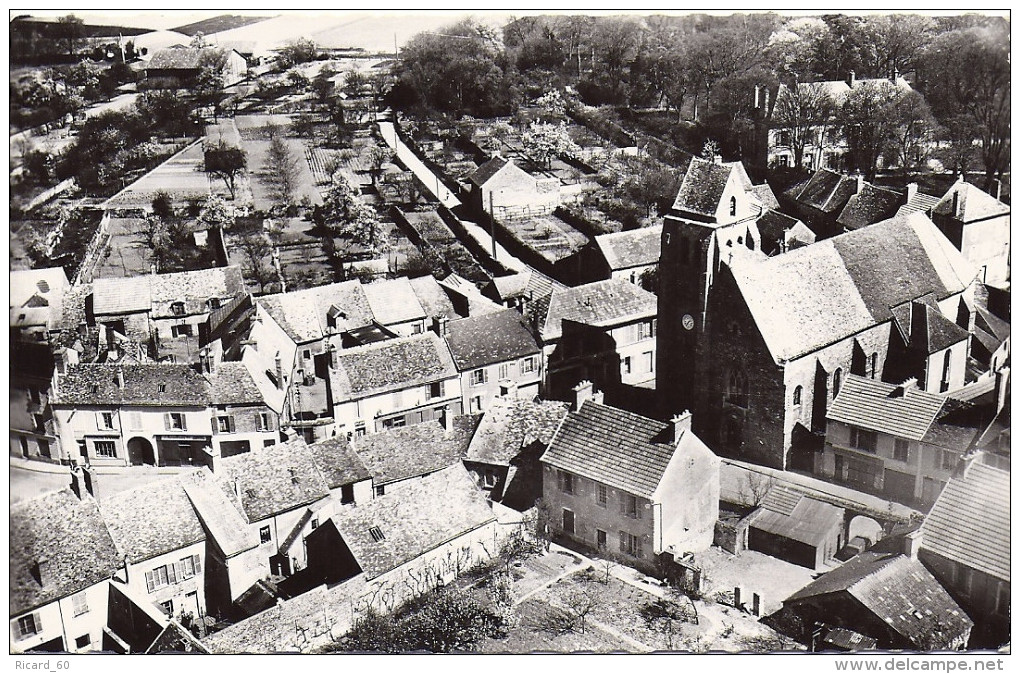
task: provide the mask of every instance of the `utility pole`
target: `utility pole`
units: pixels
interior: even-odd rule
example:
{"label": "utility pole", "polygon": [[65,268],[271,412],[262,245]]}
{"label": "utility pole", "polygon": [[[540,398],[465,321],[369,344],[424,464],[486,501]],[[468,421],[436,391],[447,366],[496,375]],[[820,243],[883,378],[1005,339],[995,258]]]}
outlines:
{"label": "utility pole", "polygon": [[497,256],[495,232],[495,221],[493,205],[493,193],[490,189],[489,196],[489,203],[490,233],[492,249],[492,257],[495,262],[497,260]]}

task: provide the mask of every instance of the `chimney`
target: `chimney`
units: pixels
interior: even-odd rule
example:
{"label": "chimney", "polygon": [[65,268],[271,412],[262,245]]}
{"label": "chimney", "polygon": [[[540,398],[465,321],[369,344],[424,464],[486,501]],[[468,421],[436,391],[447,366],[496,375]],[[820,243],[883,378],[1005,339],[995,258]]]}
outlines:
{"label": "chimney", "polygon": [[856,78],[856,74],[854,70],[850,70],[846,81],[847,81],[848,86],[852,88],[855,84]]}
{"label": "chimney", "polygon": [[51,587],[55,579],[53,577],[54,570],[50,561],[47,557],[43,556],[35,562],[34,574],[40,585],[43,588]]}
{"label": "chimney", "polygon": [[925,303],[916,300],[911,303],[910,336],[910,341],[911,345],[927,340],[928,327],[927,323],[928,307]]}
{"label": "chimney", "polygon": [[908,202],[915,198],[918,190],[918,185],[915,181],[906,185],[906,201]]}
{"label": "chimney", "polygon": [[864,177],[862,173],[858,173],[854,176],[856,181],[856,194],[860,194],[863,190],[865,182]]}
{"label": "chimney", "polygon": [[588,380],[583,380],[573,388],[575,395],[573,410],[576,411],[580,409],[585,402],[592,399],[594,386],[592,382]]}
{"label": "chimney", "polygon": [[337,368],[337,348],[335,344],[330,341],[327,346],[328,357],[329,363],[330,368],[335,369]]}
{"label": "chimney", "polygon": [[902,553],[911,559],[917,559],[919,550],[922,542],[922,533],[920,529],[916,529],[905,534],[903,540],[903,548]]}
{"label": "chimney", "polygon": [[440,421],[445,430],[449,432],[454,429],[454,416],[452,412],[448,409],[444,409],[443,414]]}
{"label": "chimney", "polygon": [[673,429],[673,441],[675,445],[678,442],[684,433],[691,430],[692,424],[692,414],[688,409],[672,417],[671,421]]}
{"label": "chimney", "polygon": [[908,391],[917,388],[918,382],[917,378],[911,377],[902,382],[890,395],[890,397],[904,397]]}
{"label": "chimney", "polygon": [[433,317],[433,329],[436,334],[441,337],[446,337],[448,333],[448,325],[449,319],[444,316]]}
{"label": "chimney", "polygon": [[959,187],[956,187],[953,192],[952,211],[952,217],[959,219],[960,215],[960,191]]}
{"label": "chimney", "polygon": [[123,390],[125,385],[124,380],[124,372],[122,366],[117,366],[114,377],[116,385],[119,389]]}
{"label": "chimney", "polygon": [[83,489],[81,472],[81,468],[76,466],[71,471],[71,481],[70,488],[75,495],[80,499],[82,499]]}
{"label": "chimney", "polygon": [[893,84],[896,84],[900,77],[900,72],[899,70],[894,68],[891,75],[890,80]]}
{"label": "chimney", "polygon": [[209,469],[214,473],[221,467],[220,461],[222,457],[220,448],[215,446],[206,448],[205,449],[206,456]]}
{"label": "chimney", "polygon": [[752,594],[752,607],[751,611],[752,615],[757,616],[761,616],[762,606],[761,595],[756,592]]}
{"label": "chimney", "polygon": [[992,196],[994,196],[996,200],[1000,200],[1001,192],[1001,180],[995,179],[993,182],[993,191]]}
{"label": "chimney", "polygon": [[499,387],[500,391],[499,396],[506,398],[516,398],[518,389],[516,381],[511,380],[507,380],[500,382]]}
{"label": "chimney", "polygon": [[277,388],[282,391],[284,388],[282,361],[281,357],[278,352],[274,360],[275,371],[277,382]]}
{"label": "chimney", "polygon": [[759,85],[755,85],[754,92],[754,109],[760,109],[760,95],[761,93]]}

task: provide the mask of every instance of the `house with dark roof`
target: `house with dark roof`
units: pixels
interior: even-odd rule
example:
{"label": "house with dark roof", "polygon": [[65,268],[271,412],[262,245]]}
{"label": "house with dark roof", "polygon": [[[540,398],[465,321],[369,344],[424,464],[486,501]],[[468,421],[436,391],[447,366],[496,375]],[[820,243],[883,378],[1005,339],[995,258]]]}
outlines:
{"label": "house with dark roof", "polygon": [[980,281],[985,284],[997,288],[1008,288],[1010,274],[1010,207],[973,185],[965,182],[961,180],[954,184],[932,209],[931,218],[951,243],[963,253],[964,257],[978,268]]}
{"label": "house with dark roof", "polygon": [[599,390],[615,389],[621,385],[653,387],[656,379],[656,346],[657,300],[655,295],[625,280],[608,279],[570,288],[554,289],[538,333],[542,346],[547,397],[563,399],[582,380],[592,381]]}
{"label": "house with dark roof", "polygon": [[761,250],[764,254],[769,256],[786,252],[793,249],[815,243],[817,236],[803,222],[776,209],[770,209],[765,211],[756,223],[761,236]]}
{"label": "house with dark roof", "polygon": [[332,495],[334,505],[361,504],[369,501],[373,498],[372,475],[345,435],[338,435],[325,440],[307,445],[307,449],[329,488]]}
{"label": "house with dark roof", "polygon": [[569,409],[568,404],[563,402],[497,396],[483,414],[463,458],[463,463],[476,479],[479,487],[485,491],[491,500],[521,511],[530,509],[541,495],[541,468],[538,461]]}
{"label": "house with dark roof", "polygon": [[768,258],[734,247],[730,256],[714,227],[679,218],[666,218],[660,277],[658,392],[667,412],[692,408],[697,432],[719,452],[777,468],[795,467],[810,472],[824,444],[825,414],[849,373],[897,384],[913,376],[929,393],[950,390],[963,384],[974,303],[974,269],[923,213],[912,213]]}
{"label": "house with dark roof", "polygon": [[971,347],[971,357],[994,374],[1008,364],[1010,359],[1011,343],[1010,337],[1011,329],[1009,322],[1003,320],[978,303],[975,308],[975,322]]}
{"label": "house with dark roof", "polygon": [[527,315],[529,306],[546,302],[554,289],[567,287],[561,283],[529,267],[527,270],[505,276],[494,277],[491,281],[482,288],[482,294],[495,302],[504,306],[515,308]]}
{"label": "house with dark roof", "polygon": [[333,351],[328,372],[336,433],[354,436],[378,432],[386,428],[408,426],[427,421],[444,419],[448,415],[457,416],[462,413],[462,394],[459,374],[445,341],[433,331],[417,335],[387,340],[368,345]]}
{"label": "house with dark roof", "polygon": [[884,188],[865,182],[860,190],[849,198],[836,220],[837,225],[841,226],[843,231],[850,231],[894,217],[905,200],[904,195],[897,191]]}
{"label": "house with dark roof", "polygon": [[689,414],[676,417],[672,423],[665,423],[579,397],[580,407],[566,415],[541,458],[543,498],[548,507],[551,533],[614,556],[642,569],[653,569],[658,555],[667,552],[678,558],[686,552],[701,551],[711,546],[719,510],[719,459],[691,430]]}
{"label": "house with dark roof", "polygon": [[627,280],[651,290],[642,280],[645,275],[656,268],[660,254],[662,227],[658,226],[598,235],[577,254],[576,278],[585,282],[597,281],[610,278]]}
{"label": "house with dark roof", "polygon": [[935,503],[921,527],[919,559],[946,588],[975,621],[975,634],[969,646],[976,648],[999,646],[1010,639],[1010,473],[972,459],[962,464]]}
{"label": "house with dark roof", "polygon": [[143,278],[117,278],[96,278],[92,284],[92,312],[96,323],[107,327],[140,343],[147,343],[151,337],[149,319],[152,308],[149,283]]}
{"label": "house with dark roof", "polygon": [[972,620],[916,558],[897,553],[865,551],[859,554],[841,566],[822,575],[816,580],[784,600],[782,612],[798,616],[805,629],[805,634],[790,635],[807,641],[817,625],[849,629],[874,641],[877,648],[925,651],[942,650],[960,650],[966,647],[973,625]]}
{"label": "house with dark roof", "polygon": [[122,558],[94,500],[87,493],[81,499],[68,489],[61,489],[12,505],[10,513],[9,604],[11,631],[10,652],[41,651],[84,652],[103,650],[110,580],[122,565]]}
{"label": "house with dark roof", "polygon": [[747,548],[811,569],[822,570],[843,546],[844,509],[823,501],[811,498],[794,489],[775,484],[765,493],[757,510],[747,518]]}
{"label": "house with dark roof", "polygon": [[477,213],[487,213],[491,215],[494,209],[497,218],[510,209],[537,206],[551,206],[560,203],[560,181],[554,178],[537,178],[517,166],[512,159],[505,159],[499,156],[494,156],[466,177],[470,187],[470,201]]}
{"label": "house with dark roof", "polygon": [[827,411],[826,441],[823,451],[816,461],[815,474],[907,504],[930,506],[938,496],[960,461],[981,433],[980,425],[955,422],[953,411],[960,406],[944,396],[918,389],[912,380],[896,385],[850,373]]}
{"label": "house with dark roof", "polygon": [[150,88],[176,89],[191,88],[205,66],[222,58],[225,64],[221,76],[223,88],[235,84],[247,77],[247,62],[241,54],[234,50],[228,50],[215,47],[197,48],[175,44],[169,47],[155,51],[144,65],[146,85]]}
{"label": "house with dark roof", "polygon": [[461,378],[462,406],[467,413],[474,414],[484,411],[495,396],[508,396],[529,399],[537,396],[542,378],[542,363],[541,350],[522,315],[510,308],[494,313],[485,314],[439,323],[439,329],[446,342]]}
{"label": "house with dark roof", "polygon": [[411,483],[407,488],[377,498],[367,504],[337,512],[308,537],[309,574],[329,584],[348,582],[353,578],[363,578],[372,589],[392,593],[396,604],[452,580],[471,567],[490,558],[499,548],[501,539],[493,512],[462,465],[453,465]]}
{"label": "house with dark roof", "polygon": [[827,238],[844,231],[842,226],[836,222],[852,197],[864,189],[865,183],[863,175],[849,176],[827,168],[821,168],[814,172],[811,176],[789,188],[782,195],[782,201],[788,212],[798,217],[821,239]]}

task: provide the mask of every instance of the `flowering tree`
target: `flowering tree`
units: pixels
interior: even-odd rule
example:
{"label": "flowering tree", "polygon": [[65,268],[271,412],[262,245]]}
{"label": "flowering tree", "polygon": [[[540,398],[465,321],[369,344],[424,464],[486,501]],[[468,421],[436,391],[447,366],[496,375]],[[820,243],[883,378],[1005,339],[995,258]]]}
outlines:
{"label": "flowering tree", "polygon": [[533,122],[528,129],[522,136],[522,140],[530,155],[546,168],[550,167],[552,159],[556,156],[561,155],[573,156],[580,150],[569,136],[566,125],[563,121],[557,125],[539,122]]}

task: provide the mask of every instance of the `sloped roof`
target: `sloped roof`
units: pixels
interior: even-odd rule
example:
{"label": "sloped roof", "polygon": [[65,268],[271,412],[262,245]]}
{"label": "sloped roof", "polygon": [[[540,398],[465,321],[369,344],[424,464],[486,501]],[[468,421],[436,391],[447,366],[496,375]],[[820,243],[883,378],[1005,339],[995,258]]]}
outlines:
{"label": "sloped roof", "polygon": [[311,453],[307,451],[304,439],[299,439],[264,447],[254,447],[251,451],[222,459],[216,475],[225,491],[233,492],[235,480],[242,508],[249,522],[253,523],[281,513],[312,504],[330,494],[329,487],[325,479],[318,469]]}
{"label": "sloped roof", "polygon": [[375,486],[427,474],[459,462],[465,454],[478,423],[478,416],[460,416],[453,419],[453,430],[447,431],[439,421],[425,422],[401,428],[394,428],[352,439],[351,447],[364,464],[371,475]]}
{"label": "sloped roof", "polygon": [[694,156],[688,166],[673,206],[674,210],[705,216],[714,216],[718,210],[723,193],[734,169],[732,165],[717,164]]}
{"label": "sloped roof", "polygon": [[843,175],[829,169],[822,168],[817,171],[804,183],[799,184],[785,193],[789,197],[800,204],[814,208],[827,213],[833,213],[842,210],[850,199],[857,191],[857,178]]}
{"label": "sloped roof", "polygon": [[890,319],[893,307],[931,292],[938,300],[963,291],[976,277],[974,269],[923,214],[916,213],[903,218],[895,218],[763,260],[735,260],[730,269],[760,332],[774,359],[792,359]]}
{"label": "sloped roof", "polygon": [[[259,392],[259,399],[267,406],[278,414],[282,413],[286,396],[286,391],[275,384],[266,372],[273,372],[275,378],[275,361],[270,361],[253,347],[245,345],[242,349],[240,362],[247,370],[252,382]],[[284,375],[288,377],[286,369],[294,359],[294,352],[290,351],[289,357],[281,355],[281,363],[286,363]]]}
{"label": "sloped roof", "polygon": [[411,283],[406,277],[402,277],[385,281],[363,285],[362,288],[375,320],[384,325],[389,325],[426,318],[426,313],[418,299]]}
{"label": "sloped roof", "polygon": [[[81,500],[66,488],[11,505],[10,513],[9,588],[10,615],[14,616],[82,590],[110,577],[122,565],[115,544],[94,500],[88,496]],[[45,559],[48,582],[44,587],[36,576],[35,564]]]}
{"label": "sloped roof", "polygon": [[762,238],[761,251],[771,255],[780,250],[779,243],[787,240],[788,234],[792,234],[790,241],[801,241],[806,244],[815,242],[815,234],[798,219],[785,214],[775,209],[764,210],[756,223]]}
{"label": "sloped roof", "polygon": [[594,480],[639,496],[652,498],[676,449],[672,441],[672,425],[651,419],[620,409],[586,401],[579,410],[568,414],[553,437],[540,462]]}
{"label": "sloped roof", "polygon": [[513,309],[507,309],[496,313],[484,314],[452,321],[448,325],[448,331],[445,338],[457,369],[463,372],[487,365],[517,360],[522,357],[539,353],[539,347],[520,313]]}
{"label": "sloped roof", "polygon": [[[433,276],[427,275],[409,280],[417,300],[428,318],[443,317],[454,319],[459,316],[447,292]],[[472,284],[472,289],[476,290]]]}
{"label": "sloped roof", "polygon": [[836,398],[828,408],[827,419],[911,440],[920,441],[941,413],[946,400],[945,396],[929,393],[912,386],[906,388],[872,379],[850,374],[845,379]]}
{"label": "sloped roof", "polygon": [[922,548],[951,560],[1009,582],[1010,578],[1010,473],[974,461],[962,475],[952,478],[943,490],[922,526]]}
{"label": "sloped roof", "polygon": [[773,209],[778,210],[780,206],[779,202],[770,186],[766,182],[759,185],[752,185],[749,190],[759,201],[764,209]]}
{"label": "sloped roof", "polygon": [[149,281],[147,277],[103,278],[95,279],[92,284],[93,294],[93,311],[95,315],[121,314],[145,311],[151,311],[152,306]]}
{"label": "sloped roof", "polygon": [[[455,465],[409,483],[404,488],[377,498],[365,504],[333,515],[332,520],[368,579],[375,578],[445,543],[494,521],[495,517],[475,483],[463,466]],[[376,526],[383,538],[377,541],[369,531]]]}
{"label": "sloped roof", "polygon": [[861,191],[850,197],[837,219],[837,223],[849,230],[857,229],[892,217],[897,214],[899,205],[903,202],[904,198],[899,192],[878,187],[869,183],[865,183]]}
{"label": "sloped roof", "polygon": [[190,500],[198,517],[213,540],[227,558],[260,546],[260,540],[252,530],[234,502],[221,488],[210,471],[205,468],[181,479],[182,486]]}
{"label": "sloped roof", "polygon": [[[951,217],[964,223],[1009,213],[1011,208],[972,184],[960,181],[954,184],[940,200],[933,210],[936,215]],[[957,212],[953,212],[954,198],[958,194]]]}
{"label": "sloped roof", "polygon": [[347,349],[336,352],[337,367],[329,369],[335,403],[367,397],[379,393],[405,389],[458,376],[457,371],[448,347],[433,331],[420,334]]}
{"label": "sloped roof", "polygon": [[[57,384],[50,401],[55,404],[112,406],[119,405],[171,406],[205,406],[210,401],[208,383],[189,365],[155,363],[133,364],[99,363],[80,363],[68,366],[64,374],[57,374]],[[124,388],[119,388],[115,380],[115,373],[119,370],[123,372]]]}
{"label": "sloped roof", "polygon": [[[876,616],[911,643],[924,649],[947,647],[974,627],[971,620],[919,561],[899,554],[866,551],[859,554],[841,566],[825,574],[788,598],[784,603],[846,591]],[[931,639],[936,639],[938,643],[932,644]]]}
{"label": "sloped roof", "polygon": [[206,301],[211,298],[232,299],[245,293],[245,286],[240,266],[232,266],[154,275],[147,276],[153,308],[165,303],[183,302],[189,313],[208,311]]}
{"label": "sloped roof", "polygon": [[468,176],[468,181],[477,186],[482,186],[492,178],[508,164],[512,162],[499,156],[495,156],[480,166]]}
{"label": "sloped roof", "polygon": [[570,288],[554,289],[541,333],[542,340],[558,339],[562,334],[562,321],[571,321],[595,327],[605,327],[640,318],[654,317],[657,312],[657,296],[623,279],[606,279]]}
{"label": "sloped roof", "polygon": [[207,53],[213,54],[224,51],[214,47],[209,47],[202,49],[180,46],[172,46],[158,51],[153,54],[146,66],[146,70],[164,70],[197,69],[201,67],[203,55]]}
{"label": "sloped roof", "polygon": [[100,510],[119,551],[132,562],[136,563],[164,553],[175,551],[206,539],[205,533],[192,503],[183,487],[181,479],[170,477],[127,490],[114,493],[104,497],[100,504]]}
{"label": "sloped roof", "polygon": [[895,215],[907,215],[914,212],[920,212],[929,213],[941,200],[937,197],[933,196],[917,191],[907,202],[898,209]]}
{"label": "sloped roof", "polygon": [[508,465],[522,450],[536,443],[547,446],[569,409],[564,402],[496,397],[485,411],[467,450],[465,460]]}
{"label": "sloped roof", "polygon": [[225,361],[217,364],[213,372],[204,374],[209,384],[211,405],[230,405],[263,404],[265,400],[262,391],[255,381],[246,363],[234,361]]}
{"label": "sloped roof", "polygon": [[[969,333],[942,314],[932,298],[927,301],[915,300],[893,308],[893,318],[904,339],[912,346],[923,350],[930,355],[967,339]],[[914,325],[914,308],[923,310],[923,325]]]}
{"label": "sloped roof", "polygon": [[264,296],[256,299],[295,343],[299,344],[319,339],[328,331],[327,314],[333,306],[338,308],[337,333],[371,325],[373,316],[361,284],[357,281],[347,281],[318,287]]}
{"label": "sloped roof", "polygon": [[557,281],[533,269],[517,273],[493,278],[491,284],[500,299],[505,300],[516,297],[524,296],[536,299],[549,295],[554,289],[567,287]]}
{"label": "sloped roof", "polygon": [[830,537],[833,531],[841,526],[844,510],[833,505],[807,497],[793,490],[780,486],[774,486],[766,496],[758,513],[750,521],[750,526],[772,534],[814,546],[823,546]]}
{"label": "sloped roof", "polygon": [[371,475],[366,467],[351,446],[345,435],[338,435],[323,441],[308,445],[307,449],[311,454],[317,467],[325,479],[330,489],[369,479]]}
{"label": "sloped roof", "polygon": [[661,247],[662,225],[650,227],[595,236],[595,242],[597,247],[612,270],[619,270],[633,267],[657,264],[661,254]]}

